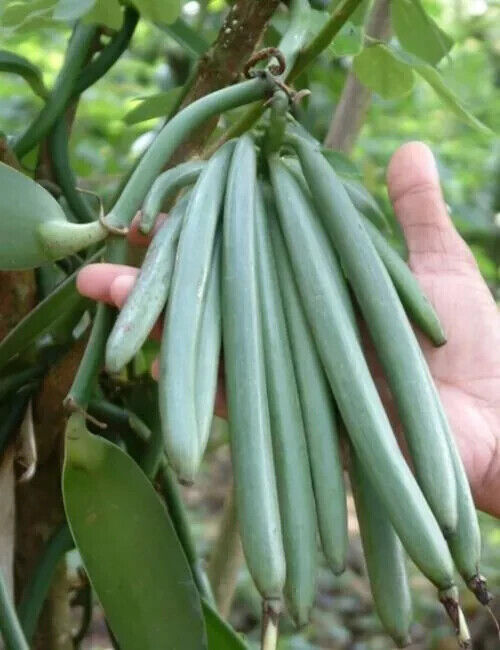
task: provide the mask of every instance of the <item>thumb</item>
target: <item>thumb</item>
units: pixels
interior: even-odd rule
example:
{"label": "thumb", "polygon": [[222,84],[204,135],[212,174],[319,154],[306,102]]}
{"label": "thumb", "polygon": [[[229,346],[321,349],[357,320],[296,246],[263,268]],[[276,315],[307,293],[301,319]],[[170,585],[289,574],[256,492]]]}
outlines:
{"label": "thumb", "polygon": [[430,149],[421,142],[409,142],[400,147],[393,155],[388,167],[387,174],[388,192],[398,220],[404,231],[410,255],[409,261],[412,268],[416,273],[440,273],[470,271],[476,266],[472,253],[455,229],[449,216],[441,191],[438,173],[434,157]]}

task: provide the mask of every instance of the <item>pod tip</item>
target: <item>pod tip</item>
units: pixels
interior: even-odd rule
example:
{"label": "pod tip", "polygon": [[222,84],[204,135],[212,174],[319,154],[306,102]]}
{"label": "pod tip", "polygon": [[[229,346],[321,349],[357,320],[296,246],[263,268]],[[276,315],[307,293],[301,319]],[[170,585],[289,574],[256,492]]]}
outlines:
{"label": "pod tip", "polygon": [[441,591],[439,595],[440,602],[442,603],[448,615],[454,626],[458,642],[460,648],[466,649],[471,648],[471,640],[469,631],[465,617],[458,601],[458,592],[455,586],[448,589]]}
{"label": "pod tip", "polygon": [[282,608],[281,600],[277,599],[264,599],[263,604],[262,631],[261,642],[261,650],[277,650],[278,634],[279,620]]}
{"label": "pod tip", "polygon": [[471,579],[467,581],[467,585],[469,588],[475,595],[477,599],[482,605],[487,606],[492,599],[492,594],[488,591],[487,586],[487,581],[485,577],[478,573],[471,578]]}

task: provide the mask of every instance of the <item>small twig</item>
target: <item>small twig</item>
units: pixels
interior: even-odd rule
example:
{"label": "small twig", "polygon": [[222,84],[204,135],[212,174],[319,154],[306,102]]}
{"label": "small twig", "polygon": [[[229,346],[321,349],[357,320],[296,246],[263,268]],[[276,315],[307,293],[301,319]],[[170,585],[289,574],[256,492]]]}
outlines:
{"label": "small twig", "polygon": [[276,650],[277,646],[280,611],[280,606],[278,601],[271,601],[263,600],[262,629],[261,650]]}
{"label": "small twig", "polygon": [[91,415],[72,398],[67,398],[64,402],[64,407],[68,414],[74,413],[78,413],[82,415],[87,421],[93,424],[99,428],[103,430],[107,429],[108,425]]}
{"label": "small twig", "polygon": [[252,69],[260,61],[276,58],[279,64],[270,64],[268,67],[269,72],[274,76],[279,76],[283,74],[286,68],[286,62],[283,53],[278,48],[272,47],[268,47],[254,53],[247,61],[243,69],[243,75],[247,78],[254,78],[257,72]]}

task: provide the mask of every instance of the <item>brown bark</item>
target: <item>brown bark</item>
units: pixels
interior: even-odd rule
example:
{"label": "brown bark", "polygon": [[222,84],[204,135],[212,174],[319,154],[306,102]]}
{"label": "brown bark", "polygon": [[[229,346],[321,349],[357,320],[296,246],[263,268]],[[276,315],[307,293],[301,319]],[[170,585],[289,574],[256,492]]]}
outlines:
{"label": "brown bark", "polygon": [[[372,92],[359,82],[352,69],[348,75],[339,101],[335,110],[324,145],[330,148],[348,153],[352,150],[364,122],[366,114],[371,102]],[[368,37],[384,40],[388,38],[390,31],[389,0],[377,0],[368,21],[366,32]]]}
{"label": "brown bark", "polygon": [[[86,340],[79,340],[64,357],[49,370],[34,401],[35,436],[38,454],[38,463],[35,475],[29,483],[20,483],[17,487],[17,509],[16,582],[20,594],[30,577],[34,567],[48,539],[64,519],[60,481],[63,446],[63,436],[66,418],[62,403],[71,385],[86,344]],[[47,602],[42,613],[33,648],[41,650],[72,650],[69,596],[69,582],[62,566],[55,576]]]}
{"label": "brown bark", "polygon": [[[261,38],[268,21],[280,3],[280,0],[237,0],[232,6],[220,30],[216,40],[210,49],[200,60],[195,81],[182,102],[183,107],[199,98],[233,83],[237,80],[244,65],[258,44]],[[217,123],[217,117],[206,123],[191,136],[190,141],[179,147],[168,166],[174,166],[180,162],[200,154]]]}
{"label": "brown bark", "polygon": [[[3,572],[11,592],[13,592],[13,566],[15,535],[15,502],[14,447],[14,441],[5,451],[0,461],[0,568]],[[34,274],[32,271],[0,272],[0,342],[8,333],[33,307],[36,301],[36,290]],[[0,160],[5,163],[15,168],[19,168],[18,161],[7,145],[5,138],[0,138]]]}

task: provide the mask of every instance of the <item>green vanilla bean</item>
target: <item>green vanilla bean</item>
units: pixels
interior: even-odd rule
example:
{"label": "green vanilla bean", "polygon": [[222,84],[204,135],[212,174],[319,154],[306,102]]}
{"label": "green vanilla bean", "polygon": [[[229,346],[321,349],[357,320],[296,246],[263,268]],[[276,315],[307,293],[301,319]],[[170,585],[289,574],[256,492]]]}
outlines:
{"label": "green vanilla bean", "polygon": [[61,116],[73,92],[74,81],[83,66],[98,28],[94,25],[78,24],[75,28],[70,40],[64,64],[58,76],[51,94],[39,114],[29,126],[24,134],[20,136],[14,144],[13,149],[17,157],[21,158],[28,153],[47,135],[54,124]]}
{"label": "green vanilla bean", "polygon": [[165,125],[144,155],[133,172],[121,195],[106,218],[112,226],[128,225],[145,198],[153,182],[178,147],[190,133],[208,119],[223,112],[255,101],[269,95],[273,86],[273,80],[267,76],[263,76],[233,85],[205,96],[189,105],[176,115]]}

